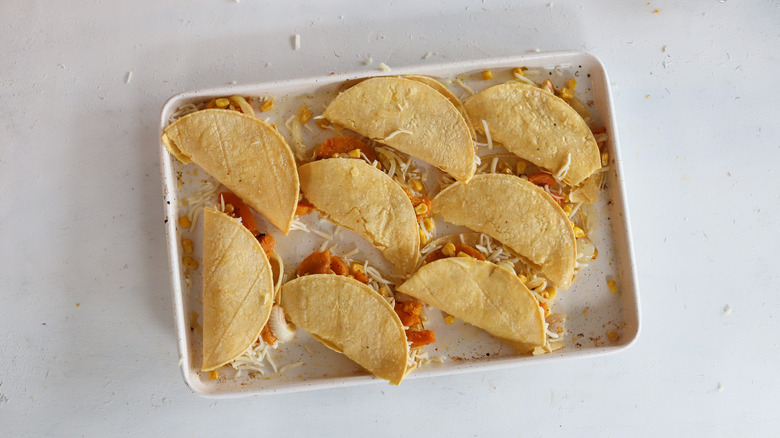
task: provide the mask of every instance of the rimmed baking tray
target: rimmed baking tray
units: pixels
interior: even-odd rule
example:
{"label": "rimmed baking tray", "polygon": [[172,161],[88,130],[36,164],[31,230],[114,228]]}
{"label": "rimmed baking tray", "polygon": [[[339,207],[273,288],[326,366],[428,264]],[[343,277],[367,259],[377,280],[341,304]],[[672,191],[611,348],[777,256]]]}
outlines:
{"label": "rimmed baking tray", "polygon": [[[160,119],[160,136],[176,111],[184,105],[236,94],[275,101],[274,109],[259,115],[276,125],[289,142],[289,133],[283,126],[301,102],[306,102],[316,116],[346,82],[371,76],[418,74],[433,76],[441,80],[459,97],[508,78],[512,68],[527,67],[531,79],[539,82],[549,77],[558,88],[569,78],[577,80],[576,97],[587,105],[592,115],[606,128],[610,157],[609,168],[596,210],[600,219],[590,237],[599,249],[599,257],[581,272],[571,288],[559,292],[554,311],[568,314],[565,347],[551,353],[537,356],[523,356],[480,330],[461,322],[445,325],[439,311],[430,310],[428,326],[436,331],[437,342],[425,348],[429,355],[443,357],[442,363],[429,363],[408,374],[407,379],[520,366],[524,364],[606,354],[623,350],[636,340],[640,330],[639,301],[629,219],[625,197],[621,156],[607,73],[599,60],[588,53],[565,52],[561,53],[537,53],[517,56],[433,64],[427,63],[384,71],[361,71],[308,78],[218,87],[185,92],[172,96],[163,106]],[[170,155],[161,142],[160,149],[165,219],[173,301],[181,369],[184,380],[195,393],[210,397],[235,397],[384,382],[376,379],[345,357],[330,350],[299,329],[295,340],[272,352],[275,363],[283,371],[264,376],[233,378],[224,375],[215,381],[200,370],[201,285],[199,269],[192,270],[183,265],[182,238],[192,238],[196,249],[193,256],[198,262],[202,228],[199,223],[193,229],[183,228],[177,219],[188,211],[188,201],[195,192],[215,181],[193,164],[183,165]],[[285,260],[288,277],[303,257],[322,245],[323,238],[318,234],[294,231],[285,237],[257,214],[260,225],[277,238],[277,251]],[[376,250],[349,231],[336,233],[342,249],[357,248],[364,258],[382,269],[385,262]],[[326,235],[334,233],[334,226],[311,214],[302,219],[311,228],[316,228]],[[496,77],[492,80],[482,80],[481,72],[489,69]],[[307,132],[313,145],[318,138],[316,128]]]}

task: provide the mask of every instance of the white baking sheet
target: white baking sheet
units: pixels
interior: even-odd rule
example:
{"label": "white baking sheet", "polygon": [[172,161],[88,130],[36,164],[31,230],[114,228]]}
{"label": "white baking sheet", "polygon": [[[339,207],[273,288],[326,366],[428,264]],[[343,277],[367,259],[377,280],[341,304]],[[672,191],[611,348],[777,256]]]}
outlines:
{"label": "white baking sheet", "polygon": [[[258,114],[276,125],[289,142],[290,137],[284,123],[304,100],[317,116],[323,107],[348,80],[379,75],[422,74],[436,77],[443,81],[459,78],[477,92],[493,84],[507,80],[513,67],[528,67],[532,72],[530,79],[540,82],[549,77],[559,88],[572,76],[579,82],[575,94],[607,129],[610,166],[597,208],[600,220],[595,233],[590,234],[599,251],[599,257],[582,271],[571,288],[559,292],[553,312],[568,314],[565,347],[552,353],[538,356],[523,356],[480,330],[459,321],[445,326],[440,311],[429,308],[427,328],[435,330],[437,341],[425,348],[430,356],[444,356],[444,363],[429,363],[409,374],[406,379],[518,366],[529,363],[603,354],[623,350],[637,339],[640,327],[638,294],[630,229],[624,196],[620,151],[606,72],[600,62],[588,53],[541,53],[519,56],[398,68],[389,72],[367,71],[285,81],[220,87],[183,93],[174,96],[165,103],[160,117],[160,136],[174,111],[183,105],[235,94],[260,98],[273,97],[276,103],[273,110]],[[181,369],[185,381],[194,392],[211,397],[233,397],[372,383],[387,384],[371,376],[344,356],[330,350],[299,329],[295,341],[282,345],[271,353],[278,367],[296,364],[282,373],[270,373],[263,377],[232,377],[230,372],[221,372],[220,379],[212,380],[200,370],[201,283],[199,270],[189,272],[182,264],[181,238],[186,237],[195,241],[195,259],[200,262],[201,223],[192,230],[180,228],[177,219],[188,211],[183,201],[207,181],[215,181],[193,164],[183,165],[168,153],[161,142],[160,147],[166,225],[173,298]],[[293,231],[286,237],[257,214],[260,227],[273,235],[277,243],[276,251],[283,257],[288,277],[304,257],[320,247],[325,239],[313,233]],[[380,269],[386,266],[381,254],[353,233],[342,229],[331,243],[339,245],[332,252],[342,253],[357,247],[361,257]],[[335,226],[320,219],[316,213],[301,217],[303,222],[328,234],[333,234]],[[323,132],[310,121],[311,131],[305,130],[309,148],[335,133]],[[468,91],[453,81],[447,85],[457,96],[467,97]],[[496,76],[492,81],[481,81],[479,73],[490,68]],[[453,230],[437,220],[437,235],[444,235]],[[611,279],[617,282],[618,292],[612,293],[606,283]],[[607,331],[618,333],[619,339],[610,341]]]}

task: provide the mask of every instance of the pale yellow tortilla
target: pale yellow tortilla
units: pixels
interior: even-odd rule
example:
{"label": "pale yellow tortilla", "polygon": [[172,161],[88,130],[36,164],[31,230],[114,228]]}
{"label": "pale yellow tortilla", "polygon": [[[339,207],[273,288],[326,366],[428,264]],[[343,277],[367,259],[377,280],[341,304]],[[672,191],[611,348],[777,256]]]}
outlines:
{"label": "pale yellow tortilla", "polygon": [[590,129],[580,115],[563,100],[540,88],[516,83],[507,83],[491,87],[473,96],[463,103],[478,133],[486,134],[481,121],[486,121],[492,140],[501,143],[506,149],[552,174],[556,174],[565,166],[570,153],[571,159],[568,169],[562,179],[568,185],[575,186],[601,167],[599,149]]}
{"label": "pale yellow tortilla", "polygon": [[439,193],[433,200],[433,212],[442,215],[447,222],[468,227],[472,230],[485,233],[509,247],[527,263],[561,288],[566,288],[571,284],[576,264],[576,244],[572,224],[559,205],[544,190],[529,182],[513,175],[495,174],[476,175],[468,184],[457,182]]}
{"label": "pale yellow tortilla", "polygon": [[569,196],[569,201],[573,203],[583,202],[584,203],[596,203],[598,199],[598,195],[600,191],[603,180],[605,174],[602,172],[593,174],[584,180],[581,184],[576,187],[572,188],[571,192]]}
{"label": "pale yellow tortilla", "polygon": [[329,219],[357,233],[377,247],[390,262],[402,273],[408,273],[413,270],[419,257],[419,235],[416,215],[411,202],[403,189],[384,173],[361,160],[351,159],[326,159],[309,163],[300,167],[301,189],[305,198],[314,205],[316,209],[328,215]]}
{"label": "pale yellow tortilla", "polygon": [[368,286],[347,277],[330,274],[318,274],[298,278],[283,285],[281,291],[281,304],[287,316],[295,325],[311,334],[333,350],[341,352],[375,376],[397,385],[403,378],[406,370],[408,346],[404,328],[398,316],[384,298]]}
{"label": "pale yellow tortilla", "polygon": [[289,232],[297,204],[299,191],[299,182],[294,157],[286,141],[273,126],[257,118],[231,110],[207,109],[188,114],[166,128],[162,139],[168,150],[183,163],[193,162],[199,166],[238,196],[285,234]]}
{"label": "pale yellow tortilla", "polygon": [[481,261],[468,257],[453,257],[435,261],[422,266],[414,275],[396,289],[401,292],[439,309],[463,321],[478,327],[514,346],[520,353],[530,353],[534,348],[544,346],[546,339],[543,312],[534,296],[514,273],[491,262]]}
{"label": "pale yellow tortilla", "polygon": [[[429,86],[417,81],[398,77],[383,77],[364,80],[341,93],[329,104],[324,113],[325,118],[334,123],[436,166],[460,181],[468,181],[475,172],[475,150],[467,122],[447,98]],[[411,133],[402,133],[400,129]]]}
{"label": "pale yellow tortilla", "polygon": [[443,84],[437,80],[431,77],[422,75],[405,75],[404,78],[420,82],[431,87],[449,100],[464,118],[468,126],[472,140],[476,140],[476,134],[466,110],[459,98],[454,94]]}
{"label": "pale yellow tortilla", "polygon": [[271,267],[264,251],[255,237],[239,221],[214,209],[206,208],[204,214],[203,271],[203,359],[202,370],[207,371],[216,369],[232,361],[250,347],[258,338],[270,315],[274,291]]}

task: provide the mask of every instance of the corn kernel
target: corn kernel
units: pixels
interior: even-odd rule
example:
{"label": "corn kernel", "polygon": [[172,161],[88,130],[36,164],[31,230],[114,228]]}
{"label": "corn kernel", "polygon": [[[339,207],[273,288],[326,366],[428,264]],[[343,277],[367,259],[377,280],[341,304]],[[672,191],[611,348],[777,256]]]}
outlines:
{"label": "corn kernel", "polygon": [[182,248],[185,254],[192,254],[194,249],[193,243],[194,242],[190,239],[187,238],[182,240]]}
{"label": "corn kernel", "polygon": [[517,75],[524,76],[524,69],[520,67],[516,68],[515,67],[512,71],[513,75]]}
{"label": "corn kernel", "polygon": [[493,78],[493,74],[491,70],[486,70],[481,73],[482,80],[489,80]]}
{"label": "corn kernel", "polygon": [[447,325],[454,323],[455,317],[451,315],[448,315],[444,317],[444,320],[445,324],[449,324]]}
{"label": "corn kernel", "polygon": [[423,215],[427,213],[428,212],[428,208],[427,204],[423,203],[419,204],[414,208],[414,209],[417,215]]}
{"label": "corn kernel", "polygon": [[423,220],[423,224],[425,228],[428,232],[432,232],[435,228],[435,223],[430,218],[426,218]]}
{"label": "corn kernel", "polygon": [[353,272],[364,272],[364,266],[361,264],[356,263],[352,265],[352,268]]}
{"label": "corn kernel", "polygon": [[307,107],[300,112],[300,114],[299,119],[301,123],[305,123],[309,121],[311,118],[313,114],[311,110]]}
{"label": "corn kernel", "polygon": [[219,108],[223,109],[228,107],[231,101],[227,98],[217,98],[215,102],[216,107]]}
{"label": "corn kernel", "polygon": [[421,193],[423,190],[423,185],[420,180],[412,180],[411,183],[413,190],[417,191],[415,192]]}
{"label": "corn kernel", "polygon": [[567,217],[570,216],[573,210],[572,206],[570,204],[566,204],[563,208],[563,210]]}
{"label": "corn kernel", "polygon": [[548,300],[553,298],[555,297],[557,293],[557,289],[556,288],[552,286],[548,286],[541,294],[543,298]]}
{"label": "corn kernel", "polygon": [[471,257],[470,255],[462,251],[460,251],[455,255],[458,257]]}
{"label": "corn kernel", "polygon": [[196,270],[197,269],[199,265],[197,261],[193,258],[189,256],[185,256],[183,259],[183,264],[188,268],[192,270]]}
{"label": "corn kernel", "polygon": [[518,278],[525,284],[526,284],[528,280],[526,276],[522,274],[518,274]]}
{"label": "corn kernel", "polygon": [[355,149],[348,152],[348,156],[351,158],[359,158],[361,157],[361,153],[360,149]]}
{"label": "corn kernel", "polygon": [[182,216],[178,219],[179,225],[180,227],[184,228],[188,228],[191,226],[191,222],[189,218],[186,216]]}
{"label": "corn kernel", "polygon": [[387,288],[384,286],[380,286],[379,289],[379,293],[384,296],[389,296]]}
{"label": "corn kernel", "polygon": [[424,231],[420,229],[418,231],[421,244],[423,244],[427,243],[428,239],[428,238]]}
{"label": "corn kernel", "polygon": [[213,370],[209,371],[209,379],[212,380],[217,380],[219,377],[219,371],[217,370]]}
{"label": "corn kernel", "polygon": [[270,110],[273,108],[274,104],[274,100],[272,99],[265,99],[260,108],[260,112],[265,112]]}
{"label": "corn kernel", "polygon": [[601,156],[601,160],[602,166],[607,166],[609,162],[609,153],[607,152],[602,152]]}
{"label": "corn kernel", "polygon": [[442,249],[442,253],[446,256],[451,257],[455,256],[455,251],[456,249],[454,244],[450,242],[448,242]]}
{"label": "corn kernel", "polygon": [[593,261],[594,259],[595,261],[598,257],[598,249],[594,249]]}
{"label": "corn kernel", "polygon": [[580,228],[576,226],[574,228],[574,234],[577,239],[584,237],[585,235],[584,231]]}
{"label": "corn kernel", "polygon": [[617,293],[618,287],[617,289],[617,284],[615,280],[609,280],[607,284],[612,294]]}
{"label": "corn kernel", "polygon": [[576,89],[577,83],[577,82],[575,79],[571,78],[567,80],[565,86],[572,91]]}
{"label": "corn kernel", "polygon": [[608,339],[609,337],[610,342],[616,342],[620,337],[618,333],[612,330],[609,330],[607,333]]}
{"label": "corn kernel", "polygon": [[225,203],[225,213],[229,214],[229,215],[235,212],[235,208],[231,203],[227,203],[226,205]]}
{"label": "corn kernel", "polygon": [[571,99],[575,96],[572,90],[568,88],[561,88],[560,91],[560,96],[565,99]]}
{"label": "corn kernel", "polygon": [[342,156],[338,153],[335,153],[330,157],[335,158],[339,158]]}
{"label": "corn kernel", "polygon": [[526,169],[526,162],[521,160],[518,160],[516,166],[517,171],[517,175],[520,175],[525,173]]}

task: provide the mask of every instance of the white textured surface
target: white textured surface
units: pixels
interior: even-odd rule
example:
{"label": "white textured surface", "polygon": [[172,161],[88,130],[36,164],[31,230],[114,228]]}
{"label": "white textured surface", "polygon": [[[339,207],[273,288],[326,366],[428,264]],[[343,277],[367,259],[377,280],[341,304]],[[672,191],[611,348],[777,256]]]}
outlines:
{"label": "white textured surface", "polygon": [[[176,1],[164,3],[142,0],[125,5],[113,2],[3,2],[0,6],[3,57],[0,79],[0,364],[0,425],[4,436],[207,436],[247,430],[265,435],[348,434],[455,436],[539,435],[549,433],[652,436],[667,433],[699,436],[766,434],[780,426],[775,410],[780,390],[778,323],[780,280],[774,257],[780,237],[778,82],[773,76],[780,66],[780,8],[776,2],[698,1],[679,6],[672,2],[532,2],[390,2],[363,7],[347,2]],[[644,328],[636,346],[617,355],[477,374],[407,381],[399,388],[380,385],[217,402],[192,395],[178,372],[163,227],[156,118],[165,99],[176,92],[228,83],[288,78],[433,61],[482,58],[535,50],[586,50],[601,58],[610,74],[625,168],[628,200],[634,230]],[[300,34],[301,50],[293,50],[294,34]]]}

